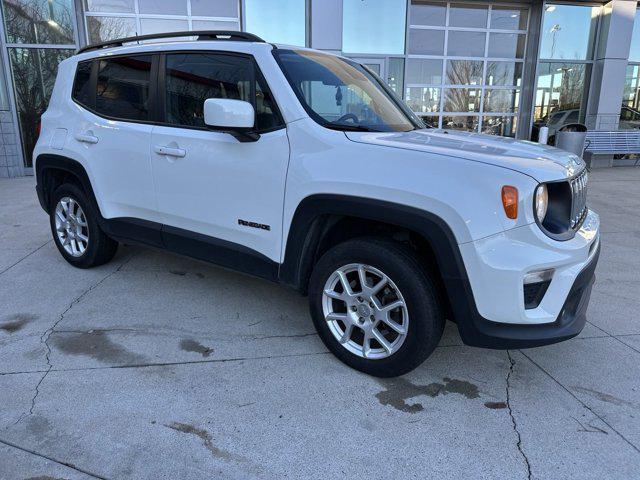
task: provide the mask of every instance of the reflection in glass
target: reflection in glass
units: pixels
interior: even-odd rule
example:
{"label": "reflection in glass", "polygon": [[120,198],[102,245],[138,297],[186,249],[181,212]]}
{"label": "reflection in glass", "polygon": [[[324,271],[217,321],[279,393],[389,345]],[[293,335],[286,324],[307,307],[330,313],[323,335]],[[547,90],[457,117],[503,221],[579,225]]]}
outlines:
{"label": "reflection in glass", "polygon": [[343,0],[343,51],[354,53],[391,54],[404,54],[405,50],[406,0]]}
{"label": "reflection in glass", "polygon": [[490,33],[489,40],[488,57],[495,58],[524,58],[525,46],[526,35],[522,34],[502,33]]}
{"label": "reflection in glass", "polygon": [[449,112],[480,112],[481,94],[481,89],[477,88],[449,88],[444,90],[444,111]]}
{"label": "reflection in glass", "polygon": [[58,65],[61,61],[73,55],[75,51],[71,49],[63,49],[9,48],[9,55],[14,83],[18,120],[21,133],[25,163],[26,167],[32,167],[32,152],[38,137],[40,115],[46,110],[55,81]]}
{"label": "reflection in glass", "polygon": [[52,44],[75,45],[73,16],[74,16],[73,0],[2,0],[7,40],[10,43],[35,44]]}
{"label": "reflection in glass", "polygon": [[640,109],[640,65],[628,65],[626,71],[625,85],[623,99],[623,105],[636,109]]}
{"label": "reflection in glass", "polygon": [[140,13],[172,15],[187,15],[187,0],[138,0]]}
{"label": "reflection in glass", "polygon": [[513,62],[491,61],[487,63],[486,84],[490,86],[520,86],[522,81],[523,64],[520,62]]}
{"label": "reflection in glass", "polygon": [[482,83],[483,67],[483,61],[465,60],[448,60],[446,68],[446,84],[455,85],[478,85]]}
{"label": "reflection in glass", "polygon": [[597,30],[598,20],[602,7],[596,7],[576,5],[547,5],[544,14],[544,19],[541,34],[542,38],[539,57],[545,59],[587,60],[592,57],[594,42]]}
{"label": "reflection in glass", "polygon": [[449,31],[448,36],[447,54],[453,56],[483,57],[485,52],[485,45],[486,33],[482,32],[462,31]]}
{"label": "reflection in glass", "polygon": [[455,27],[464,27],[487,28],[487,23],[488,7],[485,5],[478,5],[470,3],[466,4],[452,4],[450,8],[449,19],[449,25]]}
{"label": "reflection in glass", "polygon": [[433,85],[442,83],[442,73],[443,61],[434,59],[425,59],[409,58],[407,60],[406,83],[409,84],[426,84]]}
{"label": "reflection in glass", "polygon": [[191,15],[196,16],[224,17],[237,18],[239,17],[239,0],[216,0],[215,2],[210,0],[190,0],[191,4]]}
{"label": "reflection in glass", "polygon": [[10,110],[9,98],[8,97],[7,86],[5,80],[4,64],[0,61],[0,110],[4,111],[6,110]]}
{"label": "reflection in glass", "polygon": [[534,110],[534,124],[531,138],[536,141],[539,128],[545,125],[549,127],[549,137],[551,142],[558,128],[568,123],[582,122],[584,117],[584,108],[589,83],[588,78],[590,71],[590,65],[584,64],[539,62],[538,75],[536,87]]}
{"label": "reflection in glass", "polygon": [[404,83],[404,58],[393,57],[389,59],[389,72],[387,82],[391,89],[395,91],[400,97],[401,95]]}
{"label": "reflection in glass", "polygon": [[136,35],[136,24],[135,19],[131,18],[115,17],[99,17],[89,16],[86,18],[89,43],[93,44],[115,39],[120,38],[124,38]]}
{"label": "reflection in glass", "polygon": [[127,13],[134,13],[135,9],[134,0],[85,0],[85,10],[91,12]]}
{"label": "reflection in glass", "polygon": [[484,116],[482,122],[481,133],[495,135],[511,137],[515,137],[517,126],[517,116]]}
{"label": "reflection in glass", "polygon": [[152,18],[141,18],[140,21],[141,35],[149,34],[171,32],[180,32],[189,30],[187,20]]}
{"label": "reflection in glass", "polygon": [[633,31],[632,35],[631,48],[629,56],[629,61],[634,62],[640,62],[640,7],[636,12],[634,23]]}
{"label": "reflection in glass", "polygon": [[420,117],[426,126],[434,128],[439,128],[439,116],[435,115],[421,115]]}
{"label": "reflection in glass", "polygon": [[462,130],[476,132],[478,128],[479,120],[479,116],[445,116],[442,120],[442,129]]}
{"label": "reflection in glass", "polygon": [[409,34],[409,38],[408,53],[412,54],[427,55],[443,55],[444,51],[444,46],[445,32],[441,30],[410,29]]}
{"label": "reflection in glass", "polygon": [[509,113],[517,113],[520,99],[518,90],[504,89],[486,89],[483,110],[484,112]]}
{"label": "reflection in glass", "polygon": [[494,5],[491,12],[490,28],[494,29],[511,30],[525,30],[527,26],[528,10],[524,8]]}
{"label": "reflection in glass", "polygon": [[446,18],[446,4],[431,1],[419,0],[412,0],[410,11],[410,22],[412,25],[429,26],[444,26]]}
{"label": "reflection in glass", "polygon": [[239,31],[240,27],[238,21],[229,21],[207,20],[192,20],[192,30],[196,31],[201,30],[224,30]]}
{"label": "reflection in glass", "polygon": [[301,46],[305,46],[306,25],[305,18],[306,0],[245,0],[245,30],[255,34],[270,42]]}
{"label": "reflection in glass", "polygon": [[406,94],[405,96],[406,102],[411,110],[419,114],[422,113],[435,113],[439,111],[440,105],[440,88],[426,87],[411,87],[406,89]]}

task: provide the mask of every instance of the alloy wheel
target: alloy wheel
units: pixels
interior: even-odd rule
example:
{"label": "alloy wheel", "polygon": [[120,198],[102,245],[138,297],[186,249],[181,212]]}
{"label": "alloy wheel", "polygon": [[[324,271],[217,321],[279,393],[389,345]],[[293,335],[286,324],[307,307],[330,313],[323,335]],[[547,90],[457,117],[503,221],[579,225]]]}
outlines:
{"label": "alloy wheel", "polygon": [[74,257],[79,257],[84,254],[89,244],[89,231],[85,213],[78,203],[71,197],[65,196],[58,201],[55,210],[55,222],[56,232],[59,242],[67,253]]}

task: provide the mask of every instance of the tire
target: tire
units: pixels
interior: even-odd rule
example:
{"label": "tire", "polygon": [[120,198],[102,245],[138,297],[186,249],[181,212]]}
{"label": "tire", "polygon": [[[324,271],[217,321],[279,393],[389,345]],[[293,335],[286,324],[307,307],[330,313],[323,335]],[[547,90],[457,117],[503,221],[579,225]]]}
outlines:
{"label": "tire", "polygon": [[[57,248],[68,263],[79,268],[89,268],[101,265],[110,261],[117,251],[118,243],[107,236],[100,228],[98,224],[98,214],[92,206],[82,189],[74,184],[67,183],[62,185],[55,190],[51,199],[50,214],[50,224],[53,237]],[[71,207],[73,216],[68,217],[66,212]],[[58,226],[61,230],[61,234],[58,233]],[[65,218],[67,223],[62,223]],[[83,250],[82,245],[86,245]]]}
{"label": "tire", "polygon": [[[400,244],[382,239],[364,238],[346,241],[334,247],[323,255],[315,266],[309,283],[309,299],[311,315],[318,334],[329,350],[344,363],[360,371],[378,377],[395,377],[409,372],[426,360],[436,347],[443,333],[445,319],[435,284],[429,272],[422,268],[412,251]],[[391,311],[388,324],[381,320],[384,316],[379,307],[392,307],[400,305]],[[352,292],[346,292],[338,270],[343,273]],[[388,349],[373,336],[375,330],[386,341]],[[361,269],[364,273],[366,289],[361,288]],[[385,276],[389,281],[385,286],[379,287],[381,281]],[[376,288],[382,288],[374,296],[368,295]],[[365,348],[365,340],[368,335],[369,350]],[[351,334],[347,332],[349,322],[352,327]],[[359,290],[362,294],[360,302],[357,294]]]}

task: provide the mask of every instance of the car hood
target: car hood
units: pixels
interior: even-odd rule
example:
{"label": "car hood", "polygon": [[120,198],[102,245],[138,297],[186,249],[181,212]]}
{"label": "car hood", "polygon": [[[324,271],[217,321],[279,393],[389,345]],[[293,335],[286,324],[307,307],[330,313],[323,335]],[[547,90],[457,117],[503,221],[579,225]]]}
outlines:
{"label": "car hood", "polygon": [[517,140],[505,137],[438,129],[424,129],[407,132],[345,132],[346,137],[355,142],[398,148],[460,158],[510,169],[526,174],[541,182],[563,179],[574,175],[584,167],[584,162],[577,155],[549,146],[527,141]]}

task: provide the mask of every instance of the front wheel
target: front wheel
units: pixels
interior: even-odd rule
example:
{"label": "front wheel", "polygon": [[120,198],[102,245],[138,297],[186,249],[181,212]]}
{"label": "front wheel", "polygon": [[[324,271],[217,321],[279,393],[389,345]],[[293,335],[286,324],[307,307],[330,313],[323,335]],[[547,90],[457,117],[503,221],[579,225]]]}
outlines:
{"label": "front wheel", "polygon": [[355,239],[338,245],[323,255],[315,267],[310,281],[309,292],[310,308],[315,327],[326,346],[342,361],[353,368],[378,377],[389,377],[401,375],[417,367],[432,353],[442,335],[444,324],[444,316],[439,302],[436,288],[429,274],[419,263],[412,251],[400,244],[378,239]]}

